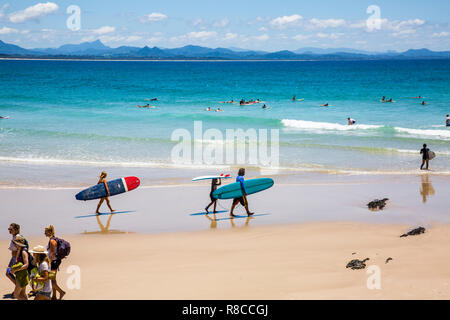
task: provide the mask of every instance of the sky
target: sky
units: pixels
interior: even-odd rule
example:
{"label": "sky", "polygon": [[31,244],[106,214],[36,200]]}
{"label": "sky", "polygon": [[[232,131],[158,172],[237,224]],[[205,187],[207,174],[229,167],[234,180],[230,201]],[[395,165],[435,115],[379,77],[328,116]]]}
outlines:
{"label": "sky", "polygon": [[410,49],[428,48],[437,51],[450,50],[450,0],[444,0],[350,0],[280,0],[276,1],[260,0],[125,0],[70,0],[66,1],[0,0],[0,40],[27,48],[47,48],[98,40],[111,47],[127,46],[173,48],[190,44],[210,47],[239,48],[268,51],[293,50],[306,47],[329,48],[352,48],[361,50],[382,52],[390,50],[403,51]]}

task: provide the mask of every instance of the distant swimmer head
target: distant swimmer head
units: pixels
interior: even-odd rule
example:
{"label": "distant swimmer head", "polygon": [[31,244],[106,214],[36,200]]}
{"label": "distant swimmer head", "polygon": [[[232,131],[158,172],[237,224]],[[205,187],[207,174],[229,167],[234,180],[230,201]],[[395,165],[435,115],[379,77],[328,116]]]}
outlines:
{"label": "distant swimmer head", "polygon": [[104,171],[102,171],[99,177],[101,178],[105,178],[107,175],[108,174]]}
{"label": "distant swimmer head", "polygon": [[240,176],[244,176],[245,174],[245,168],[240,168],[238,172],[239,177]]}
{"label": "distant swimmer head", "polygon": [[50,226],[45,227],[45,235],[48,237],[53,237],[55,234],[55,230],[53,225],[48,225]]}

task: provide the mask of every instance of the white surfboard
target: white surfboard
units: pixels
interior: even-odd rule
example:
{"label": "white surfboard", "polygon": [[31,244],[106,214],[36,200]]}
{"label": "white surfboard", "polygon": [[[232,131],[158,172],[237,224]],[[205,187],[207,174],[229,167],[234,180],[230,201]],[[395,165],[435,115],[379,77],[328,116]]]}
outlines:
{"label": "white surfboard", "polygon": [[223,174],[219,175],[203,176],[202,176],[192,179],[192,181],[199,181],[204,180],[219,179],[217,178],[227,179],[231,178],[231,175],[229,174]]}
{"label": "white surfboard", "polygon": [[435,152],[431,151],[429,151],[429,159],[431,160],[435,158],[436,156]]}
{"label": "white surfboard", "polygon": [[3,116],[5,117],[1,116],[0,119],[10,119],[10,116]]}

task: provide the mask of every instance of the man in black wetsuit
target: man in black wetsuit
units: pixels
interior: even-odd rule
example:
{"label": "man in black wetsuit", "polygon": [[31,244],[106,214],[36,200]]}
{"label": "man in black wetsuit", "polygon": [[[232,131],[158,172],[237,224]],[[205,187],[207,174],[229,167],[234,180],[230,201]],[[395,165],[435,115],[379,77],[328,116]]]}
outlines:
{"label": "man in black wetsuit", "polygon": [[428,149],[426,144],[424,144],[422,149],[420,150],[420,154],[422,154],[422,163],[420,169],[422,170],[425,163],[426,163],[426,170],[428,170],[429,162],[429,152],[430,150]]}

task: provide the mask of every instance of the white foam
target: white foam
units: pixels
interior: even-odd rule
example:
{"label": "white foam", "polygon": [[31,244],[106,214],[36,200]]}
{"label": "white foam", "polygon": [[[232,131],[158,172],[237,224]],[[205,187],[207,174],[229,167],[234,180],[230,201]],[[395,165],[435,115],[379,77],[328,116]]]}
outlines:
{"label": "white foam", "polygon": [[336,123],[319,122],[299,120],[287,119],[283,119],[282,124],[287,127],[299,129],[304,130],[325,130],[342,131],[359,130],[363,130],[376,129],[382,127],[382,125],[367,125],[363,124],[347,125]]}
{"label": "white foam", "polygon": [[421,137],[425,136],[439,138],[450,139],[450,130],[440,130],[420,129],[414,129],[398,127],[394,127],[397,132],[404,133]]}
{"label": "white foam", "polygon": [[152,168],[176,168],[197,169],[201,168],[222,169],[227,169],[230,167],[227,165],[213,165],[181,163],[175,163],[141,162],[129,162],[107,161],[79,160],[56,159],[52,158],[27,158],[5,157],[0,157],[0,162],[19,163],[23,163],[39,165],[63,165],[82,166],[111,167],[129,167]]}

